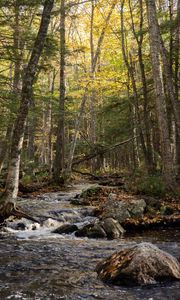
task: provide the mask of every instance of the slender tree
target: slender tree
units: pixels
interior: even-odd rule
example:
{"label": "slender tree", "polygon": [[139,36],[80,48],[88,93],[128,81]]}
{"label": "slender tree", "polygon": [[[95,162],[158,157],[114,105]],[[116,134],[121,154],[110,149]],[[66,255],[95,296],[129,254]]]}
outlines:
{"label": "slender tree", "polygon": [[161,142],[161,147],[163,175],[168,188],[172,188],[175,183],[175,173],[172,154],[171,151],[171,143],[169,133],[167,116],[166,103],[165,95],[163,86],[161,65],[160,56],[161,42],[159,38],[159,33],[157,25],[157,21],[155,11],[155,0],[146,0],[147,5],[148,23],[149,28],[150,48],[154,83],[156,96],[156,103],[157,115],[159,126]]}
{"label": "slender tree", "polygon": [[53,8],[54,0],[45,0],[40,26],[34,45],[29,62],[26,69],[24,76],[22,85],[21,98],[20,106],[19,111],[14,128],[12,139],[11,151],[5,190],[0,200],[0,214],[1,218],[5,218],[10,215],[15,206],[15,202],[17,197],[19,180],[19,173],[21,153],[23,142],[25,127],[32,93],[32,89],[35,77],[40,56],[42,52],[45,40],[46,37],[52,9]]}
{"label": "slender tree", "polygon": [[65,132],[65,53],[66,49],[65,44],[65,20],[66,16],[65,5],[65,0],[61,0],[60,13],[60,85],[59,104],[58,125],[57,129],[56,148],[56,152],[55,156],[54,163],[53,177],[56,182],[61,182],[62,178],[60,178],[60,174],[61,176],[64,168],[64,150],[65,146],[64,144],[65,140],[64,136]]}

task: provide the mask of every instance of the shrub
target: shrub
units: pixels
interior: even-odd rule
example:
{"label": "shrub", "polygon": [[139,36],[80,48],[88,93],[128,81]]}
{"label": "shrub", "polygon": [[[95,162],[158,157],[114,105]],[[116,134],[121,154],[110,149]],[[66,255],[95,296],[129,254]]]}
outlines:
{"label": "shrub", "polygon": [[138,185],[138,191],[141,193],[151,196],[156,196],[160,197],[165,195],[166,191],[166,188],[164,183],[161,177],[159,176],[151,176],[144,178]]}

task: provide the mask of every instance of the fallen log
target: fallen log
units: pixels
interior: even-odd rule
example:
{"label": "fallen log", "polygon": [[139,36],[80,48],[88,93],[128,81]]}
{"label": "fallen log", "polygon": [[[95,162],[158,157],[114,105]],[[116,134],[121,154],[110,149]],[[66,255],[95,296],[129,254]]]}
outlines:
{"label": "fallen log", "polygon": [[130,138],[124,141],[117,143],[114,145],[108,146],[94,147],[93,152],[92,152],[87,155],[86,155],[78,160],[79,159],[75,160],[72,164],[72,167],[81,163],[85,161],[88,161],[100,155],[102,155],[108,152],[113,150],[118,147],[128,143],[132,141],[134,139],[138,137],[136,136],[137,137]]}

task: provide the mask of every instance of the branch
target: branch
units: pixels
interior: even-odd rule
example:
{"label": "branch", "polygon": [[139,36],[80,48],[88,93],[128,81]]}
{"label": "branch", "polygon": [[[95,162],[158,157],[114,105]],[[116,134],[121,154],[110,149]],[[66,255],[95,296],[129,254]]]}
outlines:
{"label": "branch", "polygon": [[92,160],[90,159],[97,157],[95,156],[101,155],[113,150],[114,149],[118,147],[128,143],[132,141],[134,139],[138,137],[136,136],[132,138],[130,138],[122,142],[120,142],[114,145],[107,147],[99,149],[94,150],[94,152],[87,155],[80,159],[73,162],[72,165],[73,166],[77,165],[85,161]]}

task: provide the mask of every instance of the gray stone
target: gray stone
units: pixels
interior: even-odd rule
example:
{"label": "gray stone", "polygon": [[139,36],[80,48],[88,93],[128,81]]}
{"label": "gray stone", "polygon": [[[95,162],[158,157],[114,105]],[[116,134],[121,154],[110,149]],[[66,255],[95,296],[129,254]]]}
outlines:
{"label": "gray stone", "polygon": [[57,228],[53,231],[51,232],[53,233],[64,234],[62,233],[66,234],[70,234],[78,230],[78,227],[76,225],[68,224],[63,224],[63,225]]}
{"label": "gray stone", "polygon": [[103,207],[103,211],[101,215],[102,219],[111,218],[116,219],[119,223],[123,222],[128,219],[132,217],[139,217],[143,215],[146,205],[145,201],[142,199],[125,200],[121,201],[116,200],[112,201],[112,197],[111,199],[107,201],[106,205]]}
{"label": "gray stone", "polygon": [[108,218],[104,219],[101,223],[101,225],[106,233],[107,237],[107,238],[112,239],[119,238],[125,231],[119,223],[118,221],[112,218]]}
{"label": "gray stone", "polygon": [[107,237],[106,233],[99,222],[98,223],[85,225],[84,227],[78,230],[75,234],[77,237],[85,237],[85,236],[89,238],[105,238]]}
{"label": "gray stone", "polygon": [[176,258],[168,253],[161,250],[153,244],[149,243],[142,243],[134,246],[129,247],[115,254],[99,263],[96,268],[99,277],[105,282],[112,283],[118,285],[126,285],[153,284],[159,281],[170,279],[179,280],[180,278],[180,265]]}

